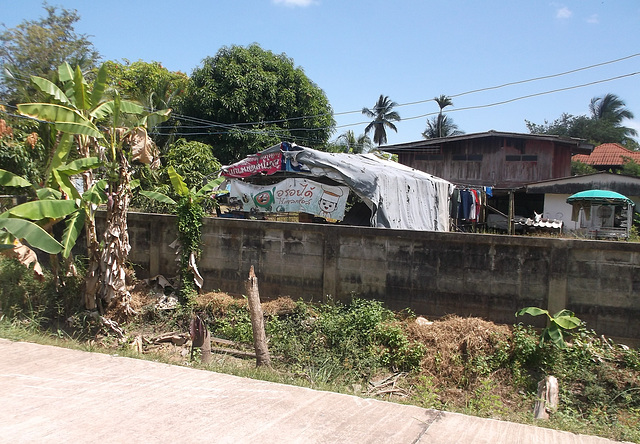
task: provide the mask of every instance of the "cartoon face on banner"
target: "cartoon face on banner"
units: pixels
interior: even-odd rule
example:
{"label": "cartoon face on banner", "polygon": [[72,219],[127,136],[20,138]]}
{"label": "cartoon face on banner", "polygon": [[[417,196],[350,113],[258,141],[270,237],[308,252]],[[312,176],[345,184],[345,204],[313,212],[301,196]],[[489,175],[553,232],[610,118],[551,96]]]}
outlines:
{"label": "cartoon face on banner", "polygon": [[331,187],[330,190],[323,187],[321,196],[319,201],[320,215],[321,217],[330,218],[334,218],[333,213],[337,210],[340,199],[342,196],[342,190],[336,187]]}
{"label": "cartoon face on banner", "polygon": [[347,187],[326,185],[306,179],[290,178],[273,185],[263,186],[249,184],[236,180],[229,181],[230,199],[237,203],[242,202],[242,211],[249,212],[259,211],[264,212],[303,212],[333,220],[343,220],[349,190]]}

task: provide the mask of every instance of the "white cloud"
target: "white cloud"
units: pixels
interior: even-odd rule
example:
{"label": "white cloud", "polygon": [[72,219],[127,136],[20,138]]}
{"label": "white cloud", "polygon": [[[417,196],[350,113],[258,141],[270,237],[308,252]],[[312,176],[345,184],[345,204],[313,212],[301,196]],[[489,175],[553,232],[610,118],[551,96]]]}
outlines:
{"label": "white cloud", "polygon": [[587,19],[587,23],[594,24],[598,24],[599,22],[599,18],[597,14],[593,14]]}
{"label": "white cloud", "polygon": [[292,7],[307,7],[317,2],[314,0],[272,0],[274,4],[281,4],[285,6]]}
{"label": "white cloud", "polygon": [[558,9],[557,8],[556,14],[556,18],[561,19],[566,19],[570,18],[573,14],[571,10],[567,7],[565,6]]}

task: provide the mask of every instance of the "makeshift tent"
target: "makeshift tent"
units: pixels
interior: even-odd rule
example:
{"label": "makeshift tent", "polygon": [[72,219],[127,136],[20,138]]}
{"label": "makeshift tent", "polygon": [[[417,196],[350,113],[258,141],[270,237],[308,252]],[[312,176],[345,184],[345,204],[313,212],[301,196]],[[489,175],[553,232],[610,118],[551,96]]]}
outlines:
{"label": "makeshift tent", "polygon": [[586,190],[572,195],[566,199],[573,207],[572,220],[580,222],[580,228],[584,230],[589,237],[628,237],[632,222],[634,201],[619,193],[607,190]]}
{"label": "makeshift tent", "polygon": [[[342,186],[346,186],[362,199],[371,211],[370,226],[387,228],[435,231],[449,231],[449,198],[454,188],[453,184],[445,180],[391,161],[382,159],[372,154],[327,153],[284,142],[223,168],[221,173],[231,181],[259,176],[282,174],[283,172],[296,173],[296,177],[307,178],[327,178]],[[262,195],[262,203],[273,196],[275,207],[279,205],[277,198],[273,193],[279,192],[275,189],[266,191],[272,195]],[[340,190],[331,190],[338,194]]]}

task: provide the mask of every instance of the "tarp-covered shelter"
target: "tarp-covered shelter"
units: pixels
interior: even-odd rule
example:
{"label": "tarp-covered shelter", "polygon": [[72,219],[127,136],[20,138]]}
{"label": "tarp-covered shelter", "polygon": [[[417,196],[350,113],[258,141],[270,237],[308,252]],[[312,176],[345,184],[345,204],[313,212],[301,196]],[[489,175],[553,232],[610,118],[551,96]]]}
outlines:
{"label": "tarp-covered shelter", "polygon": [[[346,198],[343,187],[347,187],[363,201],[371,211],[370,225],[375,227],[435,231],[449,231],[449,198],[454,188],[453,184],[445,180],[400,164],[380,158],[373,154],[328,153],[284,142],[222,168],[222,175],[228,179],[231,198],[235,198],[233,189],[242,189],[244,182],[249,182],[258,177],[282,175],[299,181],[288,185],[275,186],[271,184],[262,191],[257,189],[235,197],[249,204],[252,199],[255,208],[285,209],[292,203],[305,203],[318,207],[317,211],[321,212],[338,207]],[[315,178],[328,179],[336,184],[332,186],[325,183],[317,184],[311,181]],[[312,197],[313,192],[319,197]]]}
{"label": "tarp-covered shelter", "polygon": [[617,192],[606,190],[587,190],[573,194],[567,198],[567,203],[573,205],[572,220],[579,221],[580,227],[588,237],[628,237],[632,222],[634,202],[627,197]]}

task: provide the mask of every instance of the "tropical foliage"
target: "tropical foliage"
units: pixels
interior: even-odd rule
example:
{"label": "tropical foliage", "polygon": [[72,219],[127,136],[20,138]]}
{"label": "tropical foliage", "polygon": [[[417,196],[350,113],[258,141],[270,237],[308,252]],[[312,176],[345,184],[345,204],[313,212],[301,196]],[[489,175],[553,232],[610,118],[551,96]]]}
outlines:
{"label": "tropical foliage", "polygon": [[[89,163],[91,151],[99,151],[106,168],[105,177],[108,196],[107,215],[107,225],[103,240],[104,247],[98,259],[98,244],[93,217],[85,218],[90,263],[87,276],[86,301],[87,308],[94,309],[98,303],[118,300],[128,312],[128,294],[125,283],[125,265],[129,249],[126,219],[131,193],[130,161],[152,162],[153,145],[147,135],[145,128],[166,120],[170,110],[149,112],[137,103],[120,99],[116,91],[112,97],[105,95],[107,83],[107,72],[104,66],[98,71],[93,87],[89,88],[79,66],[74,71],[67,63],[60,65],[58,72],[61,87],[43,77],[32,76],[32,83],[48,96],[48,102],[20,104],[17,108],[21,114],[51,123],[59,134],[59,139],[64,142],[53,157],[52,166],[67,159],[72,143],[77,147],[81,162]],[[75,188],[52,170],[53,176],[67,196],[79,197],[74,194]],[[92,167],[84,170],[83,190],[89,190],[93,184]]]}
{"label": "tropical foliage", "polygon": [[166,195],[155,191],[140,191],[142,195],[172,206],[178,218],[178,230],[181,254],[180,269],[180,293],[183,304],[191,301],[196,288],[201,289],[203,281],[198,270],[196,262],[201,253],[201,235],[202,219],[205,215],[203,203],[206,199],[210,199],[213,189],[223,181],[223,177],[213,179],[196,191],[195,187],[189,188],[183,179],[172,166],[168,166],[168,172],[174,191],[179,197],[177,201]]}
{"label": "tropical foliage", "polygon": [[354,131],[350,130],[339,136],[336,140],[336,144],[340,147],[340,151],[346,153],[365,154],[373,149],[373,144],[369,136],[362,134],[356,138]]}
{"label": "tropical foliage", "polygon": [[422,134],[425,139],[445,137],[453,136],[463,134],[463,132],[459,130],[457,125],[453,123],[453,121],[443,114],[443,110],[445,107],[454,105],[451,98],[445,95],[441,95],[432,99],[439,105],[439,112],[437,116],[427,120],[427,126],[425,130]]}
{"label": "tropical foliage", "polygon": [[392,109],[399,105],[395,102],[390,100],[389,97],[381,94],[376,103],[372,109],[364,107],[361,112],[367,117],[375,119],[365,127],[365,135],[373,131],[374,133],[373,142],[379,146],[386,143],[387,141],[386,129],[391,129],[397,133],[397,128],[393,123],[401,120],[399,114]]}
{"label": "tropical foliage", "polygon": [[547,327],[542,331],[541,338],[541,345],[546,340],[550,341],[556,346],[560,348],[566,348],[566,340],[570,330],[577,328],[581,325],[581,320],[574,315],[570,310],[564,309],[556,313],[552,316],[548,310],[537,308],[539,307],[526,307],[516,312],[516,317],[527,314],[533,316],[545,315],[548,319]]}
{"label": "tropical foliage", "polygon": [[590,116],[583,115],[575,116],[564,112],[559,118],[551,122],[545,120],[544,124],[538,124],[525,120],[529,132],[533,134],[549,134],[569,137],[582,138],[595,145],[606,143],[619,143],[630,149],[636,150],[640,148],[637,141],[632,138],[637,136],[637,132],[633,129],[623,125],[625,119],[633,119],[633,113],[627,109],[624,101],[614,94],[609,93],[601,97],[594,97],[589,103]]}

